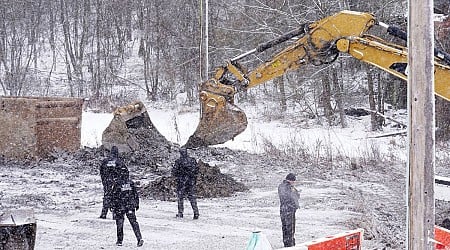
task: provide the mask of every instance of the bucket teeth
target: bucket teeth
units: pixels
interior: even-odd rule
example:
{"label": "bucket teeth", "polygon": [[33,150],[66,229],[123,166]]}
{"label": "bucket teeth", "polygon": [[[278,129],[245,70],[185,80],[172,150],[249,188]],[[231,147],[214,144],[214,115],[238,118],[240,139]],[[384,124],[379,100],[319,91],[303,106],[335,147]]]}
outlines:
{"label": "bucket teeth", "polygon": [[247,119],[245,113],[238,107],[225,99],[223,96],[204,91],[200,94],[201,108],[201,112],[200,121],[194,134],[190,137],[184,147],[190,148],[205,147],[211,145],[221,144],[232,139],[244,131],[247,125]]}

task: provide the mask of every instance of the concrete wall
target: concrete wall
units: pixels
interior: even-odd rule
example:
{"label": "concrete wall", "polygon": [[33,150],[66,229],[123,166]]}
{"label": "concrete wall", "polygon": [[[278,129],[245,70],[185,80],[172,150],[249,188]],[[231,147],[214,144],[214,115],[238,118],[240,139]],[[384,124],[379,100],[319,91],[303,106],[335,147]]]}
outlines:
{"label": "concrete wall", "polygon": [[60,149],[70,151],[74,151],[80,149],[81,131],[81,120],[83,100],[78,98],[38,97],[0,97],[0,154],[7,158],[22,159],[46,158],[54,149]]}

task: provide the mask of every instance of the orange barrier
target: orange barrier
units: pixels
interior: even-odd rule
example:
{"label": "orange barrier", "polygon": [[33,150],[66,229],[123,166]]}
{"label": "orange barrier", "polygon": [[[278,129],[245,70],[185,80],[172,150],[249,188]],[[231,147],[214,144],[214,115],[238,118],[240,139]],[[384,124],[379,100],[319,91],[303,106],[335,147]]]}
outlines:
{"label": "orange barrier", "polygon": [[448,230],[442,227],[436,226],[435,227],[435,239],[437,242],[435,246],[435,249],[439,249],[450,250],[450,230]]}
{"label": "orange barrier", "polygon": [[357,230],[348,231],[334,235],[329,236],[301,244],[301,245],[293,247],[292,249],[323,250],[327,250],[331,249],[336,250],[361,250],[362,243],[364,230],[362,229],[355,229]]}
{"label": "orange barrier", "polygon": [[[357,230],[348,231],[334,235],[329,236],[310,241],[296,246],[284,249],[301,250],[331,250],[329,249],[338,250],[361,250],[364,230],[362,229],[355,229]],[[444,227],[435,226],[435,249],[444,250],[450,250],[450,230],[443,228]]]}

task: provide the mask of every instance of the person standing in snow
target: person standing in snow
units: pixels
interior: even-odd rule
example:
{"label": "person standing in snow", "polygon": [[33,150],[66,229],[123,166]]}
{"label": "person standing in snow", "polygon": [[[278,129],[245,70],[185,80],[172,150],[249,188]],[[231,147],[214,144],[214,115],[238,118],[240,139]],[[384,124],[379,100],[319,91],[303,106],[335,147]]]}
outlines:
{"label": "person standing in snow", "polygon": [[139,209],[139,198],[135,184],[129,177],[129,173],[126,167],[118,170],[118,177],[113,186],[112,193],[112,209],[114,217],[116,221],[117,233],[117,239],[116,246],[122,246],[123,239],[124,235],[123,229],[124,221],[125,214],[131,225],[137,240],[137,245],[138,247],[142,246],[144,242],[141,234],[139,224],[138,224],[135,212]]}
{"label": "person standing in snow", "polygon": [[178,212],[176,216],[178,218],[183,218],[184,206],[184,199],[186,195],[192,207],[194,215],[193,219],[199,219],[199,211],[197,206],[196,193],[196,182],[199,169],[198,165],[196,161],[193,157],[188,156],[187,149],[185,148],[180,148],[180,157],[176,160],[174,165],[172,169],[172,176],[176,177],[177,183],[177,190]]}
{"label": "person standing in snow", "polygon": [[114,181],[117,177],[117,170],[122,168],[127,169],[121,158],[119,158],[119,154],[117,146],[112,146],[110,151],[108,157],[103,160],[100,167],[100,175],[103,187],[104,194],[103,199],[103,205],[100,217],[102,219],[106,219],[106,217],[108,210],[111,206],[111,196],[112,188]]}
{"label": "person standing in snow", "polygon": [[283,238],[284,247],[290,247],[295,246],[295,240],[294,236],[295,232],[295,215],[296,211],[299,207],[299,193],[294,186],[295,180],[296,182],[296,177],[293,173],[289,173],[286,177],[278,187],[278,193],[280,201],[280,215],[282,224],[282,228]]}

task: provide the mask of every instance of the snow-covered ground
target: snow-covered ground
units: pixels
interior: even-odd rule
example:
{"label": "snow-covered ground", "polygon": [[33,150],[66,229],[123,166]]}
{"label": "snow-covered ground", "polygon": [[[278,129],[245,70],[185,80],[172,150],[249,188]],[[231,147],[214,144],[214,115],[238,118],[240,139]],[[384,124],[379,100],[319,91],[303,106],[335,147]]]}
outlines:
{"label": "snow-covered ground", "polygon": [[[279,217],[279,206],[276,190],[278,185],[289,171],[299,172],[299,176],[312,176],[305,166],[293,165],[280,159],[280,163],[268,164],[244,158],[237,164],[231,155],[224,161],[215,161],[221,170],[250,187],[250,192],[238,193],[229,198],[199,199],[200,219],[194,221],[188,203],[185,203],[186,217],[182,220],[175,219],[176,203],[169,201],[161,201],[142,199],[137,216],[145,242],[143,249],[244,249],[253,231],[262,231],[274,249],[282,247],[281,224]],[[75,171],[67,171],[69,163],[55,162],[49,166],[36,164],[29,168],[3,167],[0,177],[0,197],[3,202],[16,204],[22,208],[38,203],[34,208],[38,227],[36,245],[36,250],[59,249],[136,249],[136,241],[128,222],[125,223],[124,247],[115,247],[115,224],[109,213],[107,221],[98,218],[101,210],[102,188],[98,173],[82,173]],[[342,180],[349,177],[346,173],[330,173],[323,177],[313,177],[299,180],[298,187],[301,191],[301,208],[297,213],[297,228],[296,235],[297,243],[304,242],[353,229],[348,226],[348,220],[361,217],[361,212],[356,208],[361,201],[354,201],[347,191],[358,189],[373,189],[390,202],[397,199],[402,204],[402,192],[395,192],[383,183],[373,183],[369,177],[367,183]],[[259,154],[265,138],[278,147],[300,143],[316,151],[322,146],[324,151],[331,149],[344,155],[355,157],[367,151],[374,151],[374,145],[387,154],[390,148],[381,145],[388,145],[402,152],[402,143],[390,143],[387,138],[371,139],[367,121],[354,119],[346,129],[331,128],[325,129],[312,126],[308,128],[293,128],[278,122],[263,122],[249,112],[249,125],[246,131],[231,141],[219,146],[223,146]],[[198,113],[194,111],[161,110],[147,106],[151,120],[160,132],[169,140],[182,145],[194,131],[198,122]],[[101,145],[101,134],[112,118],[111,114],[84,112],[82,120],[82,146],[95,147]],[[367,240],[363,242],[365,249],[379,249],[379,242]],[[389,166],[391,172],[396,174],[396,166]],[[361,169],[359,172],[371,175],[370,171]],[[43,203],[52,205],[39,206],[40,198]]]}
{"label": "snow-covered ground", "polygon": [[[185,219],[175,219],[176,203],[168,201],[142,200],[137,216],[145,243],[143,249],[159,249],[163,250],[184,249],[244,249],[253,231],[262,231],[274,248],[282,248],[281,229],[276,190],[277,183],[255,187],[248,193],[241,193],[229,198],[199,199],[200,220],[192,220],[192,211],[186,203]],[[22,188],[14,188],[21,192],[26,192],[26,187],[40,187],[33,190],[33,197],[51,196],[55,205],[44,209],[35,209],[37,224],[36,250],[61,249],[136,249],[136,241],[128,222],[125,223],[125,231],[124,246],[115,247],[115,223],[110,214],[106,220],[98,219],[101,209],[101,186],[99,177],[95,175],[79,175],[75,173],[63,173],[50,169],[5,169],[4,174],[22,184]],[[305,242],[319,237],[342,232],[348,229],[342,224],[356,214],[350,211],[343,211],[331,206],[339,195],[338,184],[310,182],[302,185],[302,208],[297,214],[297,242]],[[281,174],[274,173],[273,177],[278,179],[282,178]],[[32,171],[34,178],[28,179]],[[330,208],[323,208],[328,204]],[[325,203],[317,202],[321,200]]]}

